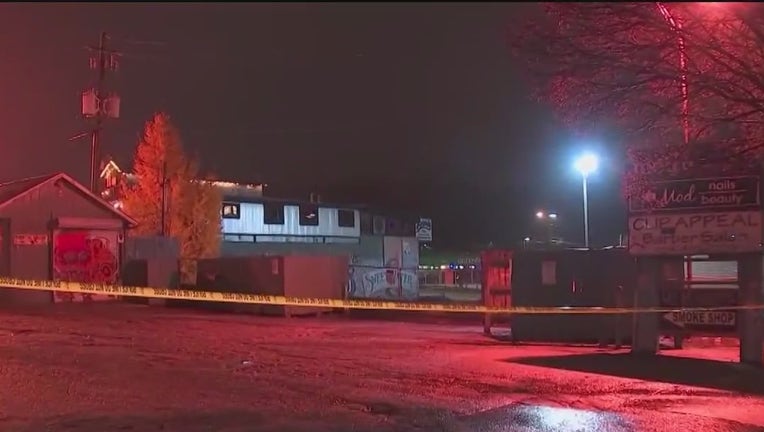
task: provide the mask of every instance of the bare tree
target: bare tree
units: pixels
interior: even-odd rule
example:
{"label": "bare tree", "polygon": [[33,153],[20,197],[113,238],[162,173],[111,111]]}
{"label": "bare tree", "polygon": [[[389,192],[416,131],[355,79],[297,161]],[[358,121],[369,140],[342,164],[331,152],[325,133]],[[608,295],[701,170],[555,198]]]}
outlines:
{"label": "bare tree", "polygon": [[554,3],[544,5],[511,32],[510,39],[514,54],[521,59],[541,98],[551,103],[565,121],[579,129],[598,127],[605,123],[615,125],[623,135],[632,169],[627,177],[627,190],[655,174],[682,176],[724,171],[753,166],[764,144],[764,8],[754,3],[676,3]]}

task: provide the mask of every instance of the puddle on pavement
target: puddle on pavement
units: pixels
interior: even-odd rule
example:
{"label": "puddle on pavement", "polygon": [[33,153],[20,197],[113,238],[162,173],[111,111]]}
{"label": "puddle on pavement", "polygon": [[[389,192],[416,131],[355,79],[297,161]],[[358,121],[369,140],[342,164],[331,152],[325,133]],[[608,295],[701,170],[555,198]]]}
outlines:
{"label": "puddle on pavement", "polygon": [[636,428],[629,422],[619,415],[614,413],[592,411],[531,405],[514,404],[486,411],[462,418],[462,425],[472,432],[615,432],[636,432]]}

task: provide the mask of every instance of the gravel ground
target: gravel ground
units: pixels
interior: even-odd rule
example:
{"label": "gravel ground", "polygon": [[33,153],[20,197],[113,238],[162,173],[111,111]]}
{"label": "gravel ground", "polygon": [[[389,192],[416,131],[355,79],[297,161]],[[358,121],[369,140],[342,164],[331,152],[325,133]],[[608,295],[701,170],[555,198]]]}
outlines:
{"label": "gravel ground", "polygon": [[[675,431],[764,431],[764,373],[729,362],[737,355],[736,347],[720,346],[691,347],[656,359],[636,359],[622,351],[563,346],[514,346],[483,337],[481,326],[361,320],[338,316],[290,319],[219,314],[122,304],[56,305],[32,311],[0,313],[0,430],[5,431],[263,431],[527,431],[534,430]],[[590,412],[597,416],[598,426],[575,426],[575,419]],[[722,360],[719,364],[685,357]],[[553,410],[557,407],[586,411]]]}

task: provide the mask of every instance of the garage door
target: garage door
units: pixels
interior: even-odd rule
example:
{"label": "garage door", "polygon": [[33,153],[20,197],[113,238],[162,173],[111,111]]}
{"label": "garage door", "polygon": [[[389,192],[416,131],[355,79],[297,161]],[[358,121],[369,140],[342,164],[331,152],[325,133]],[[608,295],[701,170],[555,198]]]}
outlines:
{"label": "garage door", "polygon": [[[119,253],[118,232],[110,230],[59,229],[54,231],[53,236],[52,258],[53,276],[55,280],[113,284],[118,282],[119,274]],[[56,293],[55,301],[77,301],[102,300],[109,299],[109,296],[87,295],[64,293]]]}

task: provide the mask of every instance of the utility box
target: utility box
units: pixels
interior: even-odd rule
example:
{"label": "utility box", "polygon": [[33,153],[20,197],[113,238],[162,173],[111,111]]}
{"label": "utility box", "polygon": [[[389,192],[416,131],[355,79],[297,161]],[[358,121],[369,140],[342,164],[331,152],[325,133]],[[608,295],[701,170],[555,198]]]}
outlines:
{"label": "utility box", "polygon": [[[625,249],[614,248],[602,250],[577,249],[550,251],[520,251],[514,257],[513,305],[519,307],[633,307],[636,267]],[[633,316],[629,314],[618,315],[598,314],[561,314],[519,314],[512,317],[512,335],[515,340],[533,342],[590,343],[619,339],[625,344],[629,343]]]}
{"label": "utility box", "polygon": [[87,118],[94,117],[99,114],[99,102],[95,90],[90,89],[82,92],[82,115]]}
{"label": "utility box", "polygon": [[[199,260],[197,272],[197,288],[201,290],[307,298],[334,299],[340,300],[344,298],[345,288],[348,281],[348,258],[339,256],[288,255],[282,256],[231,257]],[[224,309],[258,314],[287,316],[316,314],[333,311],[333,307],[315,306],[247,305],[232,304]]]}

